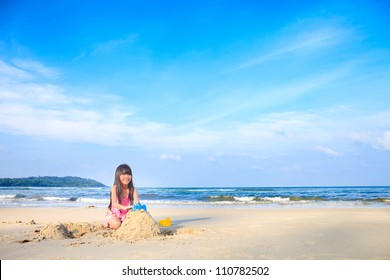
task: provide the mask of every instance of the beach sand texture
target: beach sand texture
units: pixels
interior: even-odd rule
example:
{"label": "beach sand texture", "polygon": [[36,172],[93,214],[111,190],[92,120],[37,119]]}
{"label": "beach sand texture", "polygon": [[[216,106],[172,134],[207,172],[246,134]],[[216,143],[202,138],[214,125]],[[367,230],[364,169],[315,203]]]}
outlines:
{"label": "beach sand texture", "polygon": [[[318,260],[373,260],[390,259],[390,209],[385,208],[327,209],[318,208],[306,209],[291,208],[277,209],[192,208],[149,208],[150,219],[144,215],[134,214],[133,219],[140,227],[124,224],[121,230],[114,231],[103,227],[106,209],[93,207],[86,208],[0,208],[0,259],[5,260],[38,260],[61,259],[83,260],[156,259],[230,260],[235,259],[244,260],[248,259],[287,260],[311,259]],[[171,217],[172,226],[159,228],[156,221]]]}

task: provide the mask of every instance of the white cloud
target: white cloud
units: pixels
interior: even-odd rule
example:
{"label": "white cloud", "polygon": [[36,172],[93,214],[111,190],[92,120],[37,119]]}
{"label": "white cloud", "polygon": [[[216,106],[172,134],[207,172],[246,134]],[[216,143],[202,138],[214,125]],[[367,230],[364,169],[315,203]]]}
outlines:
{"label": "white cloud", "polygon": [[206,159],[207,163],[208,162],[214,163],[218,161],[217,160],[214,156],[208,156]]}
{"label": "white cloud", "polygon": [[[389,150],[390,150],[390,131],[384,131],[375,132],[368,130],[369,131],[358,132],[354,131],[349,133],[348,137],[354,141],[355,141],[367,144],[371,146],[376,149]],[[378,123],[380,119],[378,117]],[[390,112],[389,114],[388,118],[389,116],[390,118]]]}
{"label": "white cloud", "polygon": [[[318,75],[307,77],[301,80],[273,86],[272,88],[257,89],[249,90],[258,94],[252,94],[250,99],[242,98],[240,89],[229,93],[230,96],[239,97],[238,99],[233,98],[234,106],[219,106],[223,108],[216,113],[210,114],[205,118],[196,121],[193,125],[201,124],[201,125],[216,121],[247,110],[261,110],[265,108],[271,108],[276,105],[285,104],[305,95],[310,94],[323,87],[338,81],[345,77],[353,67],[352,63],[347,63],[344,65],[340,65],[334,69]],[[223,103],[227,96],[223,95],[221,100],[216,100],[216,103]]]}
{"label": "white cloud", "polygon": [[378,143],[380,147],[386,150],[390,150],[390,131],[388,131],[384,132],[384,133],[383,137],[382,137],[378,139]]}
{"label": "white cloud", "polygon": [[343,154],[342,152],[336,151],[328,147],[324,147],[324,146],[319,145],[314,148],[314,149],[318,151],[322,152],[328,155],[336,157],[342,156]]}
{"label": "white cloud", "polygon": [[294,172],[297,171],[301,171],[303,170],[303,166],[301,164],[297,163],[293,163],[293,164],[281,167],[280,170],[283,171],[287,172],[294,171]]}
{"label": "white cloud", "polygon": [[24,64],[22,61],[18,60],[19,65],[31,66],[33,64],[40,67],[38,73],[31,72],[25,75],[25,70],[21,70],[13,65],[0,60],[0,78],[3,82],[0,86],[0,130],[7,133],[14,133],[31,136],[35,136],[51,138],[67,141],[87,141],[110,145],[122,141],[123,132],[131,133],[137,130],[125,125],[125,119],[129,117],[130,112],[122,113],[118,110],[114,114],[110,111],[114,109],[104,110],[93,109],[88,106],[94,101],[86,98],[66,94],[60,86],[49,82],[39,82],[39,75],[43,73],[47,74],[44,70],[42,64],[29,61]]}
{"label": "white cloud", "polygon": [[33,75],[37,75],[52,79],[57,78],[60,74],[60,72],[56,69],[45,65],[40,62],[32,60],[13,59],[12,62],[16,67]]}
{"label": "white cloud", "polygon": [[3,81],[8,81],[11,79],[9,78],[16,79],[28,79],[32,78],[32,75],[31,75],[27,72],[26,71],[13,66],[8,63],[4,62],[5,61],[0,60],[0,79]]}
{"label": "white cloud", "polygon": [[83,110],[77,110],[70,108],[57,109],[39,108],[26,104],[7,103],[5,104],[0,104],[0,129],[4,132],[11,132],[24,135],[58,139],[64,141],[86,141],[109,145],[114,143],[123,141],[121,132],[130,130],[122,123],[105,121],[105,116],[99,112]]}
{"label": "white cloud", "polygon": [[83,51],[78,57],[79,58],[84,58],[90,56],[95,56],[111,54],[111,53],[116,52],[121,48],[126,47],[128,47],[134,44],[138,39],[138,34],[131,34],[122,38],[109,40],[105,42],[95,43],[97,44],[92,45],[90,49],[88,50]]}
{"label": "white cloud", "polygon": [[339,44],[346,40],[347,36],[350,32],[349,30],[341,28],[333,23],[328,24],[328,26],[318,25],[311,27],[312,22],[298,23],[294,28],[286,28],[285,34],[280,34],[273,44],[277,46],[274,49],[264,53],[246,61],[227,71],[230,72],[239,71],[282,56],[289,55],[303,51],[311,51],[317,49],[323,51],[323,47],[328,47]]}
{"label": "white cloud", "polygon": [[162,154],[158,157],[162,160],[180,161],[182,161],[182,159],[180,155],[168,154],[164,154],[166,153]]}
{"label": "white cloud", "polygon": [[264,172],[264,168],[260,167],[256,165],[252,165],[251,168],[253,170],[262,172],[263,170]]}
{"label": "white cloud", "polygon": [[[345,110],[343,106],[336,105],[332,110],[270,113],[266,114],[259,114],[257,118],[244,122],[227,122],[222,126],[208,126],[207,122],[186,123],[173,125],[140,117],[130,110],[124,110],[120,100],[113,98],[103,107],[96,106],[93,99],[85,98],[82,94],[75,96],[68,93],[57,83],[46,81],[44,83],[34,80],[34,76],[24,76],[24,72],[13,65],[0,60],[0,79],[5,82],[0,84],[0,132],[57,139],[64,141],[83,141],[108,145],[164,150],[171,150],[175,153],[196,152],[202,151],[210,155],[231,153],[262,154],[267,155],[293,149],[306,149],[322,142],[324,146],[317,146],[316,150],[335,156],[343,154],[330,148],[336,141],[357,141],[367,143],[378,148],[389,149],[390,111],[370,113],[355,110]],[[182,160],[180,155],[163,153],[160,160]],[[291,94],[299,94],[302,88],[298,87]],[[314,85],[304,85],[303,90]],[[313,86],[323,83],[319,81]],[[21,77],[27,78],[21,81]]]}

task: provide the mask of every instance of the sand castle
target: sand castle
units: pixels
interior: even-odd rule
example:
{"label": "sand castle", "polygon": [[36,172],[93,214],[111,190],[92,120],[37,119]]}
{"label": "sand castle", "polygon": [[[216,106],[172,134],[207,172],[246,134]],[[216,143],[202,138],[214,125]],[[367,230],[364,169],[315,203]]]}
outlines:
{"label": "sand castle", "polygon": [[[147,211],[136,211],[134,212],[129,212],[125,220],[119,229],[116,230],[110,235],[114,238],[129,242],[135,241],[160,235],[161,231],[158,224]],[[80,223],[56,223],[47,225],[37,233],[40,239],[52,239],[54,240],[79,238],[88,233],[104,230],[105,229],[102,224]]]}
{"label": "sand castle", "polygon": [[159,226],[149,213],[146,211],[136,211],[134,212],[129,212],[125,220],[120,227],[120,228],[115,231],[111,236],[119,239],[130,242],[142,239],[153,237],[162,234]]}

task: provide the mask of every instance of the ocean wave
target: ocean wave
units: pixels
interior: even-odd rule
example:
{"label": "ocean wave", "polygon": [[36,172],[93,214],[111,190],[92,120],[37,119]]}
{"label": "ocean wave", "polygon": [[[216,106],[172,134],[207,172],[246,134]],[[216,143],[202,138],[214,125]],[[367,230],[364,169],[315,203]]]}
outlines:
{"label": "ocean wave", "polygon": [[107,204],[109,203],[109,199],[108,198],[104,199],[101,199],[89,197],[82,197],[84,198],[76,197],[43,197],[43,200],[48,201],[64,201],[75,202],[88,203]]}
{"label": "ocean wave", "polygon": [[156,194],[152,194],[154,193],[150,194],[146,193],[147,194],[141,194],[143,195],[139,194],[141,195],[143,199],[151,200],[160,198],[160,195]]}
{"label": "ocean wave", "polygon": [[247,196],[235,196],[221,195],[219,196],[210,196],[210,201],[213,202],[225,202],[223,201],[230,202],[252,203],[263,203],[267,202],[278,203],[301,202],[314,201],[322,201],[326,200],[320,197],[301,197],[297,196],[287,197],[282,197],[278,196],[274,197],[269,197]]}
{"label": "ocean wave", "polygon": [[191,192],[232,192],[237,191],[236,189],[232,188],[206,188],[202,189],[189,189],[186,191]]}
{"label": "ocean wave", "polygon": [[8,195],[0,195],[0,200],[9,200],[22,199],[26,198],[26,196],[22,194],[12,194]]}
{"label": "ocean wave", "polygon": [[0,195],[0,200],[8,200],[13,199],[17,196],[12,194],[10,195]]}
{"label": "ocean wave", "polygon": [[275,203],[286,203],[290,202],[290,198],[288,197],[266,197],[258,199],[261,201],[269,201]]}
{"label": "ocean wave", "polygon": [[77,201],[85,203],[92,203],[103,204],[107,204],[107,205],[109,204],[109,200],[108,198],[106,199],[89,198],[78,198]]}
{"label": "ocean wave", "polygon": [[62,202],[68,201],[71,202],[79,202],[100,203],[108,203],[109,199],[88,198],[70,197],[49,196],[36,196],[28,197],[24,195],[20,195],[19,194],[15,195],[0,195],[0,201],[12,200],[19,201],[17,200],[30,201],[44,201],[53,202],[57,201]]}
{"label": "ocean wave", "polygon": [[76,199],[74,198],[58,197],[53,196],[50,196],[46,197],[42,197],[42,200],[49,201],[76,201],[77,197]]}
{"label": "ocean wave", "polygon": [[142,200],[142,202],[148,206],[155,207],[232,207],[269,208],[288,207],[299,208],[311,207],[318,208],[326,208],[330,207],[333,208],[366,207],[378,207],[378,204],[365,204],[360,201],[309,201],[309,200],[298,202],[294,201],[290,201],[284,198],[273,198],[268,200],[244,202],[234,201],[220,201],[208,202],[204,201],[164,200]]}
{"label": "ocean wave", "polygon": [[227,201],[235,201],[235,197],[233,196],[228,196],[222,195],[220,196],[210,196],[210,201],[212,202]]}
{"label": "ocean wave", "polygon": [[[364,188],[360,187],[346,188],[339,187],[325,188],[312,188],[308,187],[302,188],[276,188],[223,187],[189,188],[139,188],[139,196],[142,203],[164,207],[225,207],[255,207],[259,208],[278,207],[390,207],[390,187],[370,187]],[[32,187],[28,190],[19,189],[0,188],[0,201],[1,207],[26,206],[36,205],[44,207],[58,206],[73,207],[88,205],[94,205],[98,207],[106,207],[109,202],[109,190],[103,187],[87,188],[77,188],[69,186],[63,187]]]}
{"label": "ocean wave", "polygon": [[251,203],[256,202],[256,197],[244,196],[231,196],[222,195],[218,196],[211,196],[209,197],[209,201],[214,202],[236,202],[247,203]]}
{"label": "ocean wave", "polygon": [[377,198],[370,199],[364,200],[368,202],[373,202],[386,203],[390,203],[390,198],[386,198],[381,197]]}
{"label": "ocean wave", "polygon": [[257,197],[246,197],[224,196],[211,196],[209,200],[143,200],[149,203],[159,205],[179,205],[177,204],[184,205],[252,205],[277,204],[281,205],[282,204],[294,204],[314,202],[314,200],[305,200],[299,201],[293,200],[291,202],[289,198],[279,197],[265,197],[261,198]]}
{"label": "ocean wave", "polygon": [[235,201],[245,203],[251,203],[256,201],[255,197],[256,199],[256,197],[243,196],[241,197],[234,197]]}
{"label": "ocean wave", "polygon": [[288,198],[290,199],[288,200],[293,201],[324,201],[327,200],[321,197],[309,196],[307,197],[293,196]]}
{"label": "ocean wave", "polygon": [[22,187],[6,186],[0,186],[0,190],[3,191],[12,190],[16,190],[20,191],[25,190],[30,190],[30,187],[24,187],[20,186]]}

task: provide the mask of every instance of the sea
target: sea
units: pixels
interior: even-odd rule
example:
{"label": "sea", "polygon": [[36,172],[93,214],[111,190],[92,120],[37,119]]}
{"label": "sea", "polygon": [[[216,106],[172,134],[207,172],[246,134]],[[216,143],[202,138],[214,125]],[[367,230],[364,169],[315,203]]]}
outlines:
{"label": "sea", "polygon": [[[346,186],[308,187],[303,187],[137,187],[141,203],[148,207],[161,208],[170,208],[175,207],[180,208],[193,207],[206,208],[313,208],[390,208],[390,186]],[[110,187],[79,187],[69,186],[47,187],[30,186],[22,187],[8,187],[0,186],[0,208],[11,207],[107,207],[109,202],[109,195]]]}

